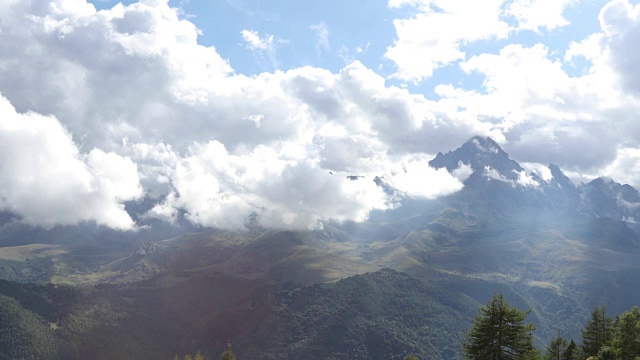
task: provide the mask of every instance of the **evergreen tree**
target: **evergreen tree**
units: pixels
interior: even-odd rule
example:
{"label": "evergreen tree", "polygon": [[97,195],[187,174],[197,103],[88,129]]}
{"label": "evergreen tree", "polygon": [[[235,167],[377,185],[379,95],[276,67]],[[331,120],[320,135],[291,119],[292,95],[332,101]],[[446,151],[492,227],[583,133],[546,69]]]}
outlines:
{"label": "evergreen tree", "polygon": [[577,346],[577,345],[573,339],[572,338],[569,344],[564,351],[562,356],[562,360],[583,360],[584,358],[583,353],[581,348]]}
{"label": "evergreen tree", "polygon": [[601,308],[595,307],[588,322],[582,331],[584,355],[588,357],[593,356],[597,356],[602,347],[611,345],[613,338],[613,320],[606,315],[606,307],[602,306]]}
{"label": "evergreen tree", "polygon": [[563,355],[566,350],[568,346],[567,340],[560,336],[559,331],[558,332],[556,338],[553,339],[547,347],[546,352],[544,359],[547,360],[563,360]]}
{"label": "evergreen tree", "polygon": [[640,310],[636,305],[632,310],[624,313],[617,319],[616,324],[617,331],[612,346],[616,354],[619,359],[635,359],[640,358]]}
{"label": "evergreen tree", "polygon": [[615,353],[613,348],[609,346],[602,346],[600,349],[596,358],[598,360],[617,360]]}
{"label": "evergreen tree", "polygon": [[525,324],[524,321],[530,310],[522,311],[510,306],[501,293],[492,297],[494,298],[485,306],[481,307],[480,312],[473,320],[473,325],[462,345],[465,358],[476,360],[504,360],[534,358],[536,353],[532,340],[532,332],[535,328],[533,324]]}
{"label": "evergreen tree", "polygon": [[231,350],[231,344],[232,343],[228,342],[227,347],[225,351],[222,355],[222,356],[221,360],[236,360],[236,359]]}

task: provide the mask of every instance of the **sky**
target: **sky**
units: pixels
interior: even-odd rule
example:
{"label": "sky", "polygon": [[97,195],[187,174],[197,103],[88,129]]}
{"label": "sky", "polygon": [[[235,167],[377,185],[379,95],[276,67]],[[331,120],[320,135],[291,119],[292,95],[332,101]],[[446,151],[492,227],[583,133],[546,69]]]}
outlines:
{"label": "sky", "polygon": [[[0,210],[12,212],[24,223],[44,227],[91,222],[125,232],[139,227],[124,209],[125,202],[150,198],[156,205],[143,216],[172,222],[180,212],[193,224],[239,230],[253,213],[264,226],[315,228],[324,221],[365,221],[371,211],[393,208],[401,197],[433,199],[462,189],[465,169],[451,173],[428,167],[427,163],[436,153],[452,150],[475,135],[490,136],[529,170],[553,163],[558,165],[578,184],[602,175],[636,186],[640,185],[640,33],[640,4],[629,0],[369,0],[308,2],[287,0],[149,0],[117,2],[106,0],[0,0]],[[399,191],[394,197],[385,193],[371,181],[349,181],[349,174],[371,179],[381,175]]]}

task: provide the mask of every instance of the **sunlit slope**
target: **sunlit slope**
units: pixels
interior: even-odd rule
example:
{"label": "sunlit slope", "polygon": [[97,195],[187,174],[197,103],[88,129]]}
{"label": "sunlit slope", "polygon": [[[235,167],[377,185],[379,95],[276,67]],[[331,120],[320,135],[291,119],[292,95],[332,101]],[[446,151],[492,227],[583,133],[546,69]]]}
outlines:
{"label": "sunlit slope", "polygon": [[[541,329],[540,336],[551,337],[558,327],[568,335],[579,337],[579,326],[590,309],[597,304],[607,304],[612,311],[619,311],[637,304],[640,294],[635,280],[640,272],[640,257],[639,236],[628,228],[624,222],[603,218],[587,221],[565,218],[566,223],[538,218],[536,228],[532,229],[532,223],[521,216],[506,217],[488,213],[469,213],[449,208],[443,210],[438,217],[406,235],[390,241],[375,241],[369,245],[369,250],[363,255],[376,264],[396,268],[423,280],[463,292],[481,302],[493,291],[511,291],[523,300],[522,306],[531,308]],[[477,291],[480,286],[491,291]]]}

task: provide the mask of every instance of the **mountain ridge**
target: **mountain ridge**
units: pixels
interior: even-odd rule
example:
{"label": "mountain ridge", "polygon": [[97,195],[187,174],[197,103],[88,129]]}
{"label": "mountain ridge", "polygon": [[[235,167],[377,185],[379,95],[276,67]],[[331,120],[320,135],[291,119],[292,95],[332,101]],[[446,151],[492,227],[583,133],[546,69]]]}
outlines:
{"label": "mountain ridge", "polygon": [[439,153],[429,162],[429,166],[439,169],[443,168],[452,173],[464,166],[468,166],[474,171],[464,182],[463,195],[453,194],[449,198],[473,197],[507,211],[511,211],[514,206],[529,206],[545,209],[551,208],[571,213],[576,211],[589,218],[608,217],[636,225],[636,219],[640,219],[640,194],[632,185],[618,183],[606,177],[599,177],[585,184],[575,185],[564,173],[560,167],[552,163],[547,166],[548,174],[542,174],[534,171],[528,172],[517,162],[511,158],[492,138],[475,136],[458,148],[445,154]]}
{"label": "mountain ridge", "polygon": [[[517,307],[532,309],[531,318],[538,328],[536,343],[541,349],[559,330],[564,336],[579,339],[581,325],[594,305],[606,304],[613,312],[629,309],[640,296],[636,278],[640,275],[640,233],[635,225],[640,194],[632,187],[602,177],[576,187],[557,165],[549,164],[549,174],[528,173],[490,138],[473,138],[459,148],[436,156],[431,164],[455,173],[462,163],[474,170],[459,192],[433,200],[405,200],[404,207],[373,216],[368,222],[325,223],[321,229],[307,230],[266,229],[254,223],[242,231],[210,230],[177,234],[177,229],[153,240],[149,234],[128,244],[129,237],[102,242],[109,233],[71,238],[82,231],[55,230],[66,237],[64,241],[0,248],[0,276],[20,281],[55,282],[45,286],[0,281],[0,295],[19,299],[21,315],[37,314],[33,332],[41,332],[53,323],[64,340],[61,349],[72,353],[62,358],[147,358],[208,349],[211,356],[229,340],[238,345],[238,354],[253,358],[385,358],[391,351],[415,352],[434,359],[458,357],[457,342],[476,309],[496,292],[502,292]],[[38,292],[47,306],[33,306],[23,294]],[[14,310],[17,304],[10,299],[3,304]],[[61,284],[82,284],[68,289]],[[47,238],[44,231],[36,239]]]}

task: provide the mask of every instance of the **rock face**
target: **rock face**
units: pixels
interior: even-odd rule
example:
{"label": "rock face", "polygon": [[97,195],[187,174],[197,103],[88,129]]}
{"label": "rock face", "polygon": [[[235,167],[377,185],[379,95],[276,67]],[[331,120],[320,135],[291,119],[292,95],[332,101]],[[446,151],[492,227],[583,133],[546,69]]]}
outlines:
{"label": "rock face", "polygon": [[623,221],[636,228],[640,220],[640,194],[636,189],[629,185],[623,185],[608,178],[600,177],[586,184],[582,184],[579,188],[581,202],[580,200],[579,210],[586,214],[591,214],[598,217],[607,217],[616,220]]}
{"label": "rock face", "polygon": [[453,174],[464,169],[471,170],[471,174],[464,182],[465,188],[459,193],[450,197],[453,201],[478,203],[495,210],[508,213],[520,208],[561,211],[567,213],[575,213],[587,218],[608,217],[615,220],[624,221],[633,226],[640,222],[640,193],[630,185],[623,185],[606,178],[599,178],[576,187],[557,165],[549,164],[547,168],[537,172],[528,172],[508,155],[496,142],[489,138],[474,137],[460,147],[445,154],[440,153],[428,164],[436,169],[445,168]]}
{"label": "rock face", "polygon": [[464,165],[469,166],[474,172],[484,172],[488,168],[495,170],[509,179],[513,180],[517,178],[517,173],[524,171],[520,165],[515,161],[510,159],[507,153],[503,151],[501,147],[490,138],[480,137],[474,137],[459,148],[446,154],[438,153],[436,157],[428,163],[430,166],[437,169],[442,168],[446,168],[449,172],[453,172],[457,169]]}

